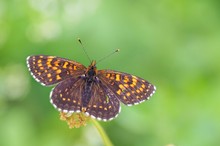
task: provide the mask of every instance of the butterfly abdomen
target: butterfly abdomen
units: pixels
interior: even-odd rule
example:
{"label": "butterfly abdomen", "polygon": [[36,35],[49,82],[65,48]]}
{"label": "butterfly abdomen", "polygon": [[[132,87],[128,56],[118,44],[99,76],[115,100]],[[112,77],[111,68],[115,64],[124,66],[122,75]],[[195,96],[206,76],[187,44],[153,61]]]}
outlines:
{"label": "butterfly abdomen", "polygon": [[92,91],[92,86],[94,81],[92,80],[94,79],[88,78],[86,80],[85,86],[83,91],[82,89],[83,94],[82,92],[82,107],[87,107],[87,106],[89,103],[91,99]]}

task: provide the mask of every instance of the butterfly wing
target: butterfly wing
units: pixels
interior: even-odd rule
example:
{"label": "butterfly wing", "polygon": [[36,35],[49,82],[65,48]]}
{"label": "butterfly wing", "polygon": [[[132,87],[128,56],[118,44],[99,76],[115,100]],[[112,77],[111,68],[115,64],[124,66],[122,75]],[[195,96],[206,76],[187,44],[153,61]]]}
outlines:
{"label": "butterfly wing", "polygon": [[92,87],[92,91],[93,91],[91,98],[86,110],[86,114],[91,116],[92,118],[96,118],[96,119],[105,121],[114,119],[115,118],[116,118],[120,111],[120,103],[115,94],[107,87],[100,82],[95,82]]}
{"label": "butterfly wing", "polygon": [[100,70],[97,75],[105,86],[109,88],[116,96],[117,94],[117,98],[126,105],[130,106],[131,105],[137,104],[149,99],[149,97],[153,95],[156,89],[156,87],[147,81],[143,79],[136,76],[131,75],[126,73],[110,70]]}
{"label": "butterfly wing", "polygon": [[58,111],[63,111],[61,112],[68,113],[79,112],[81,111],[82,103],[81,99],[82,95],[82,89],[84,88],[85,84],[85,80],[80,76],[76,78],[69,78],[65,80],[60,83],[51,91],[50,96],[50,101],[57,110],[58,108]]}
{"label": "butterfly wing", "polygon": [[42,85],[46,86],[55,84],[67,78],[74,76],[78,76],[82,74],[83,74],[86,69],[86,67],[81,64],[77,62],[66,59],[53,56],[38,55],[36,56],[29,56],[27,59],[27,65],[29,69],[29,70],[36,81],[40,82]]}

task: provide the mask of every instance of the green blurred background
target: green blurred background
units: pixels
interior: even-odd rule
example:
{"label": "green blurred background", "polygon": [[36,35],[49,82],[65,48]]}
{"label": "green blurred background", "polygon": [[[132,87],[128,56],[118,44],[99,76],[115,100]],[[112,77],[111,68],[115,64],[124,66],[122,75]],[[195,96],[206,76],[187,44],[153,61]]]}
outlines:
{"label": "green blurred background", "polygon": [[119,1],[83,0],[0,0],[0,146],[82,146],[86,145],[93,146],[99,146],[103,145],[100,135],[90,122],[86,127],[70,130],[65,122],[59,120],[59,114],[49,102],[49,94],[51,87],[43,87],[32,78],[26,66],[26,56],[37,54],[54,55],[72,59],[82,63],[87,66],[89,62],[77,40],[80,36],[89,55],[93,59],[100,59],[119,47],[120,52],[98,64],[98,69],[112,69],[130,73],[142,77],[157,86],[156,94],[148,101],[136,106],[130,107],[122,106],[122,110],[118,118],[110,122],[100,122],[115,146],[127,145],[144,146],[166,146],[170,144],[177,146],[215,146],[220,145],[220,45],[220,2],[216,0],[159,0],[155,1],[145,0],[130,1],[123,0]]}

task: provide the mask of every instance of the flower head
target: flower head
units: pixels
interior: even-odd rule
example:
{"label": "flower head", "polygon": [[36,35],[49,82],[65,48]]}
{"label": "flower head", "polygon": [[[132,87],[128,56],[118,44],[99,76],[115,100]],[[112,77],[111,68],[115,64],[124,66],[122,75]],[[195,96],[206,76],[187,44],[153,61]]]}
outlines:
{"label": "flower head", "polygon": [[68,113],[60,112],[60,119],[64,121],[66,121],[69,126],[69,128],[78,128],[82,126],[86,126],[87,123],[90,119],[91,118],[87,116],[83,113],[74,113],[70,114]]}

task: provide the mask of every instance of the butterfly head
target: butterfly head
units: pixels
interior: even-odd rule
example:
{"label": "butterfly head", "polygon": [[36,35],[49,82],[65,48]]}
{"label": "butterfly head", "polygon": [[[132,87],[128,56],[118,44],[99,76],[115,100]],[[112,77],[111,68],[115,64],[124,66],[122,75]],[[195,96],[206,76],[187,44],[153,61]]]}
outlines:
{"label": "butterfly head", "polygon": [[96,61],[94,60],[93,60],[87,69],[86,74],[91,77],[91,76],[95,76],[97,73],[96,65]]}

